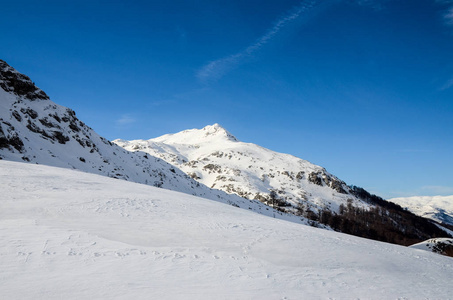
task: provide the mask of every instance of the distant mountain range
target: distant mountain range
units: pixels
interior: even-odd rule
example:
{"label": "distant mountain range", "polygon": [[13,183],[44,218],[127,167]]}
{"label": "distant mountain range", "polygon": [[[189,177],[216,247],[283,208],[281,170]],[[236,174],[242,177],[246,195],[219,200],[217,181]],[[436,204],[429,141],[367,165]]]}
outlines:
{"label": "distant mountain range", "polygon": [[387,201],[393,202],[412,212],[417,215],[427,218],[431,219],[437,222],[442,223],[449,225],[453,230],[453,196],[420,196],[408,197],[392,198]]}
{"label": "distant mountain range", "polygon": [[287,154],[278,153],[253,144],[240,142],[229,132],[217,124],[200,129],[187,130],[179,133],[165,135],[156,139],[131,141],[117,140],[113,143],[100,136],[78,118],[73,110],[57,105],[27,77],[0,60],[0,159],[40,164],[73,169],[159,187],[218,201],[266,215],[295,222],[327,227],[338,231],[383,241],[407,245],[434,237],[441,237],[447,234],[430,221],[419,217],[358,187],[348,185],[321,167]]}

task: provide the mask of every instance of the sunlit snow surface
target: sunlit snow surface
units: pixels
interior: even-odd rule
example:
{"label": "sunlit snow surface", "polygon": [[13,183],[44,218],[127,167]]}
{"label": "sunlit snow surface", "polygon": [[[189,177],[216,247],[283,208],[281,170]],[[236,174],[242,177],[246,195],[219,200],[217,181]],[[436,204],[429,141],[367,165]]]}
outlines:
{"label": "sunlit snow surface", "polygon": [[453,259],[424,251],[382,243],[275,219],[217,202],[171,191],[71,170],[23,163],[0,161],[0,290],[2,299],[298,299],[399,299],[452,299]]}

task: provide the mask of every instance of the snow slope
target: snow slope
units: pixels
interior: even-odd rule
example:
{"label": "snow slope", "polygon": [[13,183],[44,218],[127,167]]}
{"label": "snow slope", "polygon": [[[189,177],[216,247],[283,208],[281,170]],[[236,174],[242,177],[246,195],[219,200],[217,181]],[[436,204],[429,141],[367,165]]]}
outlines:
{"label": "snow slope", "polygon": [[0,282],[2,299],[286,299],[449,299],[453,294],[453,259],[424,251],[373,241],[266,217],[228,205],[172,191],[67,169],[7,161],[1,160],[0,165]]}
{"label": "snow slope", "polygon": [[393,198],[387,201],[393,202],[407,209],[417,215],[431,219],[441,223],[445,223],[453,226],[453,196],[417,196],[413,197],[409,197]]}
{"label": "snow slope", "polygon": [[236,195],[230,195],[225,192],[211,189],[189,177],[176,167],[160,159],[143,152],[130,152],[106,140],[77,118],[75,112],[68,108],[56,104],[25,75],[21,74],[0,59],[0,159],[15,161],[20,161],[74,169],[120,179],[151,185],[198,196],[252,210],[259,213],[306,224],[306,219],[292,215],[283,214],[272,209],[257,201],[246,200]]}
{"label": "snow slope", "polygon": [[218,124],[214,124],[200,129],[187,130],[173,134],[169,134],[149,140],[138,140],[128,141],[119,139],[112,141],[130,151],[142,151],[163,159],[179,168],[198,181],[212,188],[218,189],[250,199],[256,199],[270,204],[270,192],[274,191],[280,202],[280,206],[295,212],[300,203],[316,212],[320,208],[326,208],[336,212],[340,204],[347,204],[348,198],[352,200],[354,206],[363,207],[368,205],[351,194],[347,185],[321,167],[288,154],[278,153],[251,143],[240,142],[230,133]]}

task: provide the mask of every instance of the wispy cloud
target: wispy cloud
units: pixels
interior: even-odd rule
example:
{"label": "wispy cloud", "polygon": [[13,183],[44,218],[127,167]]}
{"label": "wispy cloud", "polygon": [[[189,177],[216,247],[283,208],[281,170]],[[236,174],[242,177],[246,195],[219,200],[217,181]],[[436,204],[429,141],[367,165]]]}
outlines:
{"label": "wispy cloud", "polygon": [[446,13],[444,15],[444,19],[446,24],[449,25],[453,25],[453,7],[450,7]]}
{"label": "wispy cloud", "polygon": [[[443,15],[444,20],[446,25],[453,25],[453,6],[450,6],[447,10]],[[449,5],[453,5],[453,0],[436,0],[437,3],[442,4]]]}
{"label": "wispy cloud", "polygon": [[117,126],[125,126],[133,123],[136,122],[136,119],[134,118],[129,114],[123,114],[120,118],[115,121],[117,122],[115,122]]}
{"label": "wispy cloud", "polygon": [[229,71],[234,68],[242,62],[244,58],[249,57],[259,50],[270,41],[286,26],[312,8],[318,1],[316,0],[306,0],[301,2],[298,6],[279,19],[277,21],[274,26],[270,28],[267,32],[253,43],[240,52],[229,56],[212,61],[205,65],[197,72],[197,76],[200,81],[204,83],[217,80],[224,76]]}
{"label": "wispy cloud", "polygon": [[[443,17],[445,25],[449,26],[453,26],[453,0],[436,0],[437,3],[449,6],[443,14]],[[439,89],[442,91],[449,89],[453,86],[453,78],[451,78]]]}
{"label": "wispy cloud", "polygon": [[453,87],[453,78],[452,78],[446,82],[440,89],[442,91],[446,90],[452,87]]}
{"label": "wispy cloud", "polygon": [[[242,63],[243,63],[246,58],[250,57],[268,43],[286,26],[306,13],[318,3],[323,2],[319,0],[303,0],[300,4],[276,21],[276,23],[262,36],[253,43],[239,52],[219,59],[208,62],[197,71],[196,75],[200,82],[207,83],[215,81],[221,78],[230,71]],[[385,4],[391,0],[351,0],[355,3],[362,6],[366,6],[378,11],[385,9]],[[453,5],[453,0],[436,0],[437,3],[444,4],[450,6],[443,16],[446,24],[453,26]],[[453,84],[453,80],[452,78],[442,89],[450,88]]]}

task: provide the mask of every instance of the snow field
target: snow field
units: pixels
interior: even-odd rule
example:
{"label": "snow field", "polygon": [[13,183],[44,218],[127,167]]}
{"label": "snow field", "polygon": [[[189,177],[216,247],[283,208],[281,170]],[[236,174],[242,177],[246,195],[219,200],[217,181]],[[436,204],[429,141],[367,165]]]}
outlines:
{"label": "snow field", "polygon": [[419,250],[377,242],[271,218],[221,203],[176,192],[66,169],[21,163],[0,161],[0,285],[3,299],[263,299],[450,299],[452,294],[453,262],[451,258]]}

